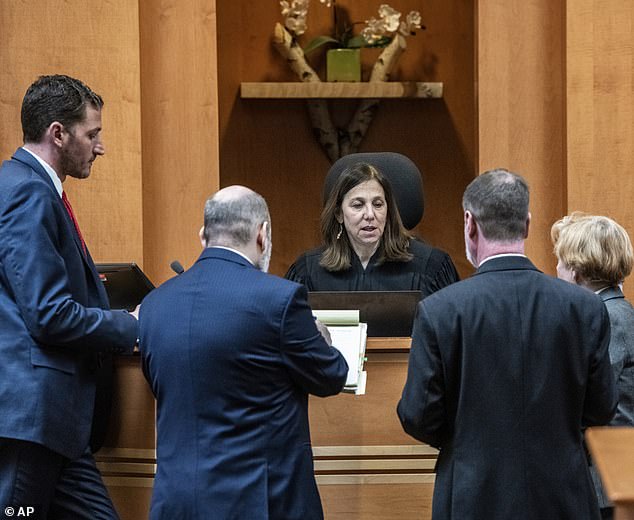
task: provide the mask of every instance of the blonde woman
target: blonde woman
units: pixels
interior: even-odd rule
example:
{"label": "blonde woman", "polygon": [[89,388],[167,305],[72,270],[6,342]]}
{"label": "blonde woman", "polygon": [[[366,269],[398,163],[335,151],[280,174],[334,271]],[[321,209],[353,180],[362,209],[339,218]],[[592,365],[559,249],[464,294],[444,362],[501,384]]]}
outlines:
{"label": "blonde woman", "polygon": [[[624,228],[608,217],[574,213],[559,220],[552,226],[551,233],[555,254],[558,260],[557,269],[558,277],[593,291],[601,297],[608,311],[611,328],[609,352],[619,396],[619,401],[616,413],[609,425],[634,426],[634,307],[625,299],[622,289],[622,284],[631,271],[634,263],[634,254],[630,239]],[[612,518],[612,506],[603,492],[596,469],[592,467],[591,472],[595,485],[603,518]]]}

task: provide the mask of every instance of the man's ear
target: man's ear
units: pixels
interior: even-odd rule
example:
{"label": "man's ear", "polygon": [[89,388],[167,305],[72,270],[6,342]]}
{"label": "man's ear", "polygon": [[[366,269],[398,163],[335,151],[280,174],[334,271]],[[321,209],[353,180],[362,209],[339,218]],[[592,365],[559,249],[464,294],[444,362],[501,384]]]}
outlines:
{"label": "man's ear", "polygon": [[531,213],[529,212],[526,220],[525,233],[524,237],[525,239],[528,238],[529,228],[531,220]]}
{"label": "man's ear", "polygon": [[199,237],[202,248],[205,249],[207,246],[207,242],[204,235],[204,225],[200,228],[199,233]]}
{"label": "man's ear", "polygon": [[477,232],[477,225],[475,220],[473,216],[469,210],[465,210],[464,215],[464,221],[466,232],[468,237],[472,239],[476,236]]}
{"label": "man's ear", "polygon": [[256,240],[258,246],[263,252],[265,249],[266,243],[268,232],[267,233],[269,223],[265,220],[261,225],[258,231],[257,235]]}
{"label": "man's ear", "polygon": [[45,135],[55,146],[60,147],[64,144],[68,132],[65,131],[64,126],[60,123],[54,120],[45,131]]}

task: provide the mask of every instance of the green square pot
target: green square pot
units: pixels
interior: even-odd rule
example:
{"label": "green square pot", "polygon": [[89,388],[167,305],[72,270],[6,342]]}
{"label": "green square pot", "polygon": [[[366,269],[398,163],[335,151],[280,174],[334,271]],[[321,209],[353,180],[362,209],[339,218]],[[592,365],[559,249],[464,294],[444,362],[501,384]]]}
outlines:
{"label": "green square pot", "polygon": [[360,49],[332,49],[327,51],[327,81],[332,82],[361,82],[361,76]]}

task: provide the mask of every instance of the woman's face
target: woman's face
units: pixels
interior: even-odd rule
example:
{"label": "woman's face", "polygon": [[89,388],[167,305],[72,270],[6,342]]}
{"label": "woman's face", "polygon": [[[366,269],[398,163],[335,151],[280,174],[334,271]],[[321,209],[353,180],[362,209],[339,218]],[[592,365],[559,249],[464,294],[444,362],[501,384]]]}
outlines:
{"label": "woman's face", "polygon": [[557,269],[557,278],[567,281],[571,283],[577,283],[575,274],[573,270],[569,268],[559,259],[557,265],[556,271]]}
{"label": "woman's face", "polygon": [[358,185],[349,191],[344,197],[341,207],[340,223],[343,224],[355,251],[371,248],[376,248],[384,230],[388,211],[383,188],[377,180],[369,180]]}

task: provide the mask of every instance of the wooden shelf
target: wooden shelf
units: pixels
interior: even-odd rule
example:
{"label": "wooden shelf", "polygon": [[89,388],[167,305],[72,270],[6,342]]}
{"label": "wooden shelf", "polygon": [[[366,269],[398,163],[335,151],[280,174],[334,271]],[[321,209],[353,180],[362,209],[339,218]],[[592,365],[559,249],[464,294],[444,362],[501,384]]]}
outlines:
{"label": "wooden shelf", "polygon": [[248,83],[242,82],[240,97],[251,99],[284,99],[295,98],[300,99],[357,98],[442,98],[443,90],[443,83],[439,82],[360,82],[356,83],[338,82],[268,82]]}

